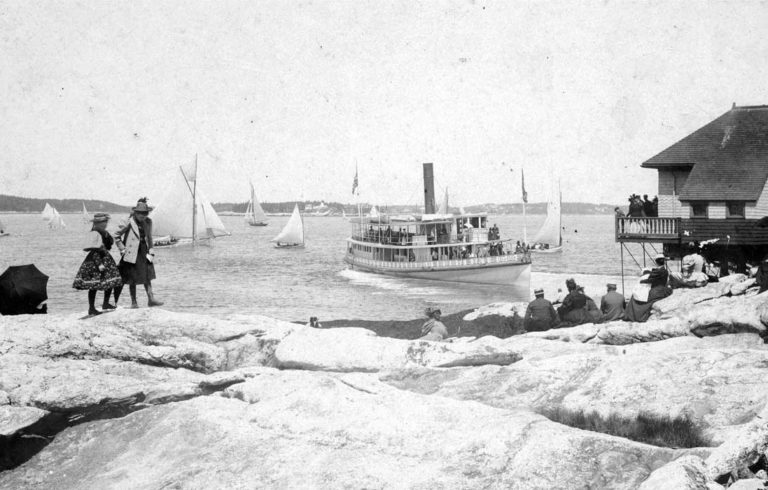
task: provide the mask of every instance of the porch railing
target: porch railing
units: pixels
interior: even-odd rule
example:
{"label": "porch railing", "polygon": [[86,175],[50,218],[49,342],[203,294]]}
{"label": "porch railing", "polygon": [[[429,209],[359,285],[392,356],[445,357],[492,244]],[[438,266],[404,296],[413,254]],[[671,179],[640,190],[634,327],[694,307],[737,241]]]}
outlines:
{"label": "porch railing", "polygon": [[616,241],[632,241],[634,240],[643,241],[678,239],[680,235],[681,227],[681,218],[639,217],[617,217],[615,219],[615,235]]}

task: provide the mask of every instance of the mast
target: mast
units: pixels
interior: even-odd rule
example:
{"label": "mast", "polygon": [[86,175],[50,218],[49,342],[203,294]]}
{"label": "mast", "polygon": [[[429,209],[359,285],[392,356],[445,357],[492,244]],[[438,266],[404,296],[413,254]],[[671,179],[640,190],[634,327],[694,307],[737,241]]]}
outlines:
{"label": "mast", "polygon": [[193,244],[195,244],[197,240],[196,233],[196,217],[197,213],[196,204],[196,193],[197,171],[197,152],[195,158],[195,168],[194,173],[195,175],[192,192],[193,212],[192,230],[193,240]]}
{"label": "mast", "polygon": [[521,166],[521,174],[522,196],[522,205],[524,222],[523,223],[523,243],[527,245],[527,220],[526,213],[527,193],[525,189],[524,180],[524,170]]}

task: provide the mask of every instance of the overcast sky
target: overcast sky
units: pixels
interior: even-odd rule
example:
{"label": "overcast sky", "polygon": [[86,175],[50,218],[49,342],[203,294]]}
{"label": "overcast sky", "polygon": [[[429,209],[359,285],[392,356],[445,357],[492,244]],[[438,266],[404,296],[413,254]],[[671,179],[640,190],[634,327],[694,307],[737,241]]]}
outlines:
{"label": "overcast sky", "polygon": [[639,164],[736,105],[768,104],[768,4],[764,2],[655,2],[307,1],[164,1],[33,2],[0,0],[0,194],[40,197],[105,199],[128,205],[144,194],[157,203],[178,165],[199,159],[200,185],[212,201],[245,201],[250,178],[262,202],[309,199],[355,202],[350,190],[357,164],[362,200],[380,204],[421,203],[421,162],[434,162],[438,193],[448,188],[452,205],[520,201],[520,171],[523,167],[530,202],[546,200],[547,179],[560,178],[565,201],[624,203],[629,192],[656,194],[656,172],[639,168]]}

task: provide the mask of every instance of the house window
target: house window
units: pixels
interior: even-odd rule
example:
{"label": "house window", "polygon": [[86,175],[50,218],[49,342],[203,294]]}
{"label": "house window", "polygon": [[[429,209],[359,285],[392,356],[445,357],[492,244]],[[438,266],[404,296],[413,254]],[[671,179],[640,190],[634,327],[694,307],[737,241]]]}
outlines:
{"label": "house window", "polygon": [[691,202],[691,218],[708,218],[708,203],[703,201],[697,202]]}
{"label": "house window", "polygon": [[726,216],[728,218],[745,218],[745,201],[727,201],[726,204],[727,213]]}

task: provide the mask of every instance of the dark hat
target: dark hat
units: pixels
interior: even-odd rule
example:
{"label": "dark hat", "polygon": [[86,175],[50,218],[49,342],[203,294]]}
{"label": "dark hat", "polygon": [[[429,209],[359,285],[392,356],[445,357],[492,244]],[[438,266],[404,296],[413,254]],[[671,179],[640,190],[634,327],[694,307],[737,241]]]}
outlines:
{"label": "dark hat", "polygon": [[435,314],[441,314],[441,310],[439,308],[433,307],[427,307],[425,310],[425,314],[427,317],[431,317]]}
{"label": "dark hat", "polygon": [[612,283],[608,283],[607,285],[607,289],[611,290],[615,290],[617,288],[616,284]]}
{"label": "dark hat", "polygon": [[138,201],[136,206],[132,208],[132,211],[135,212],[144,213],[148,213],[154,209],[154,207],[148,206],[147,203],[147,199],[146,197],[144,198],[140,198]]}
{"label": "dark hat", "polygon": [[543,295],[544,293],[544,292],[543,288],[536,288],[534,291],[534,295],[537,296]]}
{"label": "dark hat", "polygon": [[103,213],[99,212],[100,213],[95,213],[93,217],[90,221],[96,223],[101,222],[105,222],[109,221],[110,217],[111,216],[107,213]]}

